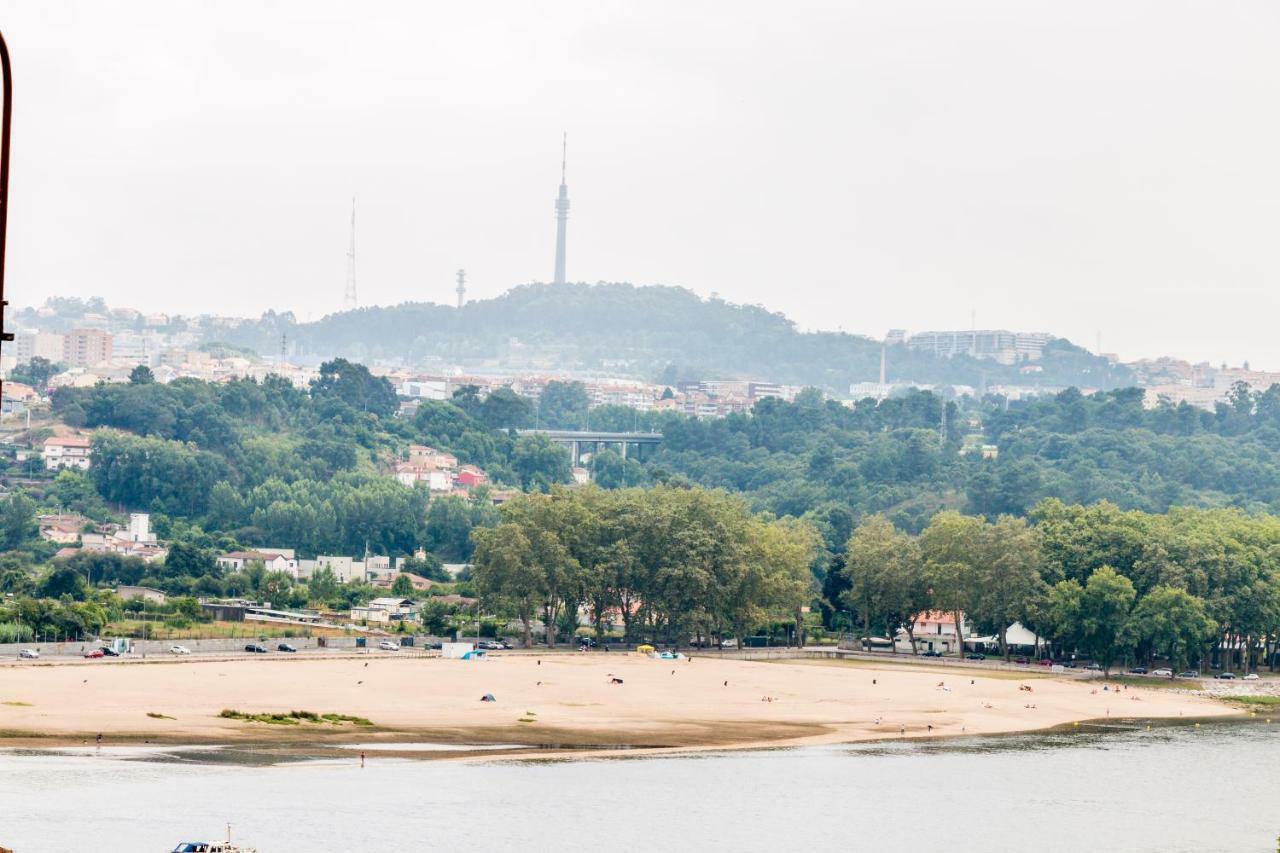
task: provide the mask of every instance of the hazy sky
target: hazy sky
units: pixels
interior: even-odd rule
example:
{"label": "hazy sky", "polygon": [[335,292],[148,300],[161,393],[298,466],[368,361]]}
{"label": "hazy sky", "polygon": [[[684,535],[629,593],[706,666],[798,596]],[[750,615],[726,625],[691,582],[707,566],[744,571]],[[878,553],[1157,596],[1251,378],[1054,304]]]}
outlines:
{"label": "hazy sky", "polygon": [[2,20],[16,72],[9,281],[15,305],[38,303],[50,294],[95,296],[148,310],[257,314],[270,307],[317,318],[342,304],[350,198],[357,197],[360,302],[453,301],[453,271],[466,267],[472,297],[490,297],[517,283],[551,278],[561,130],[569,131],[569,279],[675,284],[784,312],[805,328],[841,328],[880,337],[888,329],[989,327],[1048,331],[1131,358],[1165,353],[1280,368],[1280,48],[1280,4],[1273,2],[974,2],[549,2],[180,2],[6,0]]}

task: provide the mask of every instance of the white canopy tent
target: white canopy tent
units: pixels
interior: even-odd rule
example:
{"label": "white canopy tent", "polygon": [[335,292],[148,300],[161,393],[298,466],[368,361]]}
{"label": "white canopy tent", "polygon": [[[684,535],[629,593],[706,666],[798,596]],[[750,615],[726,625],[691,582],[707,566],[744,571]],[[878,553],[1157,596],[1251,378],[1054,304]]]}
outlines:
{"label": "white canopy tent", "polygon": [[[1026,648],[1038,650],[1043,646],[1047,645],[1048,641],[1038,636],[1019,622],[1013,622],[1006,630],[1006,644],[1011,648]],[[999,643],[998,634],[982,637],[965,637],[965,646],[971,646],[975,648],[989,648],[998,647]]]}

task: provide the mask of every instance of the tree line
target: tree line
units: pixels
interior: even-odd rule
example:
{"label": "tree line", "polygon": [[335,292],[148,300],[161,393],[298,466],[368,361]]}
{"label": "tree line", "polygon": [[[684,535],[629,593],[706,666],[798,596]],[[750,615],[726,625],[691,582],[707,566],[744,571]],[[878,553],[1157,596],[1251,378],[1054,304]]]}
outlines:
{"label": "tree line", "polygon": [[531,644],[534,620],[544,623],[548,645],[575,632],[579,612],[585,612],[598,639],[615,623],[627,639],[650,639],[685,645],[693,639],[740,637],[770,619],[790,620],[801,630],[801,609],[810,603],[815,585],[811,567],[822,547],[816,532],[803,522],[754,514],[743,499],[718,490],[659,487],[648,489],[553,488],[548,494],[528,494],[502,505],[499,525],[475,531],[474,580],[485,608],[508,614],[521,623],[524,645]]}
{"label": "tree line", "polygon": [[861,520],[826,579],[823,592],[828,624],[837,624],[843,611],[864,635],[909,629],[918,614],[935,609],[953,614],[958,625],[995,635],[1005,657],[1009,654],[1005,631],[1018,621],[1050,642],[1057,654],[1087,656],[1107,668],[1120,661],[1148,662],[1160,656],[1176,667],[1210,662],[1225,668],[1274,665],[1280,640],[1280,518],[1237,511],[1182,509],[1159,515],[1123,510],[1107,502],[1084,508],[1049,499],[1036,507],[1028,519],[1002,515],[993,521],[952,511],[941,512],[916,536],[896,528],[882,515]]}

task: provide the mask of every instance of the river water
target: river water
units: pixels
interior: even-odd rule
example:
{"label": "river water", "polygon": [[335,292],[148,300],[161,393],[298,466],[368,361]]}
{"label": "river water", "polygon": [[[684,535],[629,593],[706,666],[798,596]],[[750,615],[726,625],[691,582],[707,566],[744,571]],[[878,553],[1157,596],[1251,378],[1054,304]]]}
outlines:
{"label": "river water", "polygon": [[249,765],[212,760],[207,752],[86,749],[59,753],[0,751],[0,845],[22,852],[163,853],[182,840],[217,840],[231,820],[236,839],[265,853],[542,850],[697,851],[829,850],[1054,853],[1072,851],[1274,852],[1280,832],[1280,726],[1278,722],[1089,732],[642,758],[474,763],[370,757],[364,769],[353,759]]}

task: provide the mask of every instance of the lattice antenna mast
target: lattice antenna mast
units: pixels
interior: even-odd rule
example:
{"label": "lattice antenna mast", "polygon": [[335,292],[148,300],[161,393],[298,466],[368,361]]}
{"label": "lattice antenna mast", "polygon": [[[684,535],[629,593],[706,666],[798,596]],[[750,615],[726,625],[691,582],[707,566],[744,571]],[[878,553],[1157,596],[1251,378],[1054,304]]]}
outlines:
{"label": "lattice antenna mast", "polygon": [[356,275],[355,213],[355,200],[353,196],[352,205],[349,247],[347,255],[347,263],[346,282],[343,300],[343,310],[355,310],[358,306]]}

